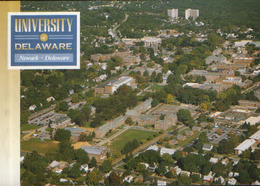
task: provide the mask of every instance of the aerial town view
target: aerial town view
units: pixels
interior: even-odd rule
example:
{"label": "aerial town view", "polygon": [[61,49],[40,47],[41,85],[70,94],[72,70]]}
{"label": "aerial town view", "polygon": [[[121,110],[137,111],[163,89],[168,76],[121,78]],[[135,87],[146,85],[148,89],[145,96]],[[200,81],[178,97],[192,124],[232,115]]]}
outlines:
{"label": "aerial town view", "polygon": [[260,10],[260,0],[153,0],[143,1],[21,1],[21,12],[80,11],[80,70],[21,70],[21,185],[156,185],[160,186],[169,185],[260,185]]}

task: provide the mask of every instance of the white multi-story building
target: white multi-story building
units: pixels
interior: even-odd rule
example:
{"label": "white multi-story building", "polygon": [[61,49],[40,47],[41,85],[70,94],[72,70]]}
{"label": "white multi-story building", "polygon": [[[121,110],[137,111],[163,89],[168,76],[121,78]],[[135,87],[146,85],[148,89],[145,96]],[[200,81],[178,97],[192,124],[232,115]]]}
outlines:
{"label": "white multi-story building", "polygon": [[168,16],[174,19],[178,19],[178,9],[169,9],[171,10],[167,10],[168,14]]}
{"label": "white multi-story building", "polygon": [[123,76],[121,77],[116,81],[111,84],[112,88],[112,93],[114,93],[120,86],[125,85],[131,86],[133,85],[135,81],[132,77],[127,76]]}
{"label": "white multi-story building", "polygon": [[193,19],[194,21],[198,16],[199,18],[199,10],[195,9],[186,9],[185,12],[185,19],[188,20],[191,16]]}

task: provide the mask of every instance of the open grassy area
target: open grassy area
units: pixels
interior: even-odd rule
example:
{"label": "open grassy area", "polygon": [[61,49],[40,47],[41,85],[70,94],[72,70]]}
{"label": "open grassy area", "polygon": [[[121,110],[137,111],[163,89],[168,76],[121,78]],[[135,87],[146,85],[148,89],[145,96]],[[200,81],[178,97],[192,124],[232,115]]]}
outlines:
{"label": "open grassy area", "polygon": [[25,124],[21,126],[21,131],[26,131],[40,128],[42,126],[39,126],[31,124]]}
{"label": "open grassy area", "polygon": [[42,153],[44,154],[48,152],[55,152],[58,148],[58,143],[53,141],[40,141],[42,140],[35,138],[33,138],[27,141],[22,141],[21,144],[21,150],[29,151],[33,151],[34,150],[40,153]]}
{"label": "open grassy area", "polygon": [[120,153],[123,148],[127,142],[131,141],[135,139],[138,139],[136,140],[140,141],[156,134],[155,132],[145,131],[141,130],[129,129],[118,136],[112,140],[111,146],[111,150],[115,152]]}
{"label": "open grassy area", "polygon": [[148,89],[152,90],[156,90],[156,91],[160,90],[164,88],[164,86],[160,86],[160,85],[155,84],[153,85]]}
{"label": "open grassy area", "polygon": [[178,141],[180,142],[176,145],[179,146],[184,146],[190,143],[194,140],[199,136],[200,132],[196,131],[195,131],[193,135],[189,137],[187,135],[187,139],[183,141]]}

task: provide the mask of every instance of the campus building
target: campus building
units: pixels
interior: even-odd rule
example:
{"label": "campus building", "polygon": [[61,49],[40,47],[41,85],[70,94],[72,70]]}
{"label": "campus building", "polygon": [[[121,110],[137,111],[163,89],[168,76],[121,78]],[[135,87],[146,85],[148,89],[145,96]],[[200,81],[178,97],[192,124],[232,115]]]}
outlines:
{"label": "campus building", "polygon": [[107,157],[106,155],[108,151],[108,149],[104,147],[92,146],[82,146],[81,149],[85,150],[88,154],[90,159],[92,159],[94,157],[97,161],[98,162],[103,162]]}
{"label": "campus building", "polygon": [[135,85],[135,81],[132,77],[126,76],[122,76],[121,78],[109,80],[96,87],[95,88],[95,94],[99,94],[101,95],[106,94],[110,94],[110,95],[114,93],[120,86],[124,85],[133,86]]}

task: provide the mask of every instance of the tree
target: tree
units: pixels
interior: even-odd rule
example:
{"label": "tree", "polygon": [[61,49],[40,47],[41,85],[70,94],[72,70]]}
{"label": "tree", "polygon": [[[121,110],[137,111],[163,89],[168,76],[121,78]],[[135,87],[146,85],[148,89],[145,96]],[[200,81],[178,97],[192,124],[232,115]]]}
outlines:
{"label": "tree", "polygon": [[178,150],[173,154],[173,158],[178,161],[179,159],[183,157],[182,152],[179,150]]}
{"label": "tree", "polygon": [[202,143],[209,143],[209,142],[206,132],[202,132],[199,136],[198,141]]}
{"label": "tree", "polygon": [[100,169],[102,172],[107,173],[111,171],[112,169],[112,164],[111,160],[107,160],[109,159],[105,160],[104,161],[101,166]]}
{"label": "tree", "polygon": [[119,185],[121,183],[120,176],[114,171],[112,171],[109,176],[105,179],[105,185]]}
{"label": "tree", "polygon": [[200,175],[198,174],[192,174],[191,177],[193,183],[198,183],[200,180]]}
{"label": "tree", "polygon": [[87,175],[86,181],[87,185],[93,186],[98,184],[99,182],[102,178],[102,174],[96,167],[94,170],[89,172]]}
{"label": "tree", "polygon": [[158,73],[155,80],[157,83],[162,83],[163,81],[163,77],[162,73]]}
{"label": "tree", "polygon": [[167,102],[166,100],[167,104],[169,104],[173,102],[173,95],[172,94],[168,94],[167,98]]}
{"label": "tree", "polygon": [[232,153],[234,149],[234,145],[230,140],[224,139],[219,142],[218,153],[223,154],[228,154]]}
{"label": "tree", "polygon": [[139,162],[136,167],[135,170],[138,172],[143,172],[146,168],[147,167],[143,164],[142,164]]}
{"label": "tree", "polygon": [[89,164],[89,168],[96,167],[97,166],[97,162],[95,158],[96,157],[92,157],[92,158]]}
{"label": "tree", "polygon": [[153,71],[151,77],[151,82],[155,82],[156,80],[156,73],[157,72]]}
{"label": "tree", "polygon": [[241,171],[238,177],[239,178],[237,178],[240,183],[245,184],[250,182],[250,177],[248,173],[249,172],[247,172],[243,170],[244,171]]}
{"label": "tree", "polygon": [[63,102],[59,102],[55,108],[55,110],[56,112],[63,111],[63,112],[68,111],[69,105],[68,107],[68,103],[65,101],[61,101]]}
{"label": "tree", "polygon": [[76,178],[80,177],[81,173],[80,168],[80,164],[79,163],[75,163],[71,169],[69,171],[68,176],[72,178]]}
{"label": "tree", "polygon": [[46,158],[38,153],[39,152],[34,151],[33,152],[25,156],[24,163],[23,161],[22,167],[23,167],[27,170],[35,174],[38,174],[45,173],[45,169],[47,165],[48,162]]}
{"label": "tree", "polygon": [[194,121],[189,110],[184,109],[180,109],[177,113],[177,115],[178,121],[182,122],[186,125],[190,125],[189,126],[193,125]]}
{"label": "tree", "polygon": [[133,125],[134,123],[131,117],[128,117],[125,121],[126,124],[129,125]]}
{"label": "tree", "polygon": [[166,175],[164,174],[167,172],[166,168],[164,164],[159,164],[158,168],[156,169],[156,173],[160,176]]}
{"label": "tree", "polygon": [[63,160],[62,161],[72,162],[73,159],[75,159],[75,152],[73,147],[72,147],[70,142],[68,141],[61,141],[59,144],[59,149],[57,154],[56,157],[57,160],[59,161]]}
{"label": "tree", "polygon": [[210,163],[208,162],[206,163],[202,166],[201,174],[202,173],[204,175],[208,175],[211,170],[211,166],[212,167]]}
{"label": "tree", "polygon": [[76,159],[78,163],[83,164],[87,164],[89,161],[88,153],[84,150],[82,149],[78,149],[77,151],[76,149],[75,155],[75,159]]}
{"label": "tree", "polygon": [[205,103],[201,103],[199,106],[200,113],[201,112],[205,112],[207,109],[207,104]]}
{"label": "tree", "polygon": [[151,105],[153,106],[151,107],[156,107],[159,103],[158,99],[154,98],[152,101]]}
{"label": "tree", "polygon": [[80,101],[79,99],[79,95],[75,93],[75,94],[72,95],[71,103],[72,101],[72,103],[76,103]]}
{"label": "tree", "polygon": [[174,162],[171,155],[166,153],[162,155],[162,161],[166,163],[167,164],[172,164]]}
{"label": "tree", "polygon": [[256,149],[251,155],[251,159],[254,160],[260,160],[260,149]]}
{"label": "tree", "polygon": [[192,181],[190,177],[185,174],[182,175],[178,178],[177,185],[191,185]]}
{"label": "tree", "polygon": [[70,141],[71,133],[69,130],[61,129],[57,129],[57,130],[54,137],[55,140],[61,142],[66,142]]}
{"label": "tree", "polygon": [[222,131],[219,127],[219,130],[218,128],[216,132],[220,135],[222,134]]}

